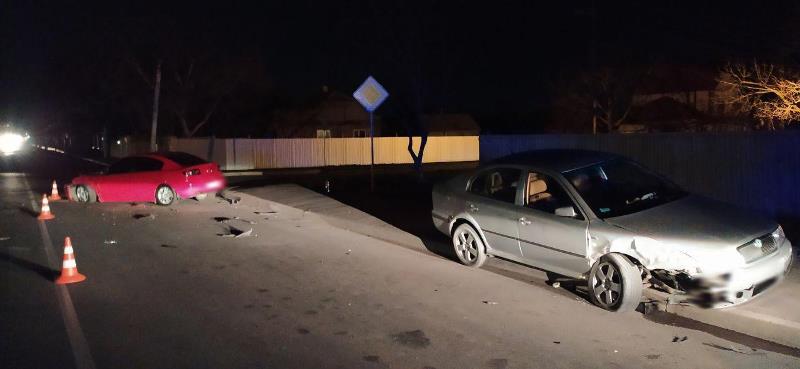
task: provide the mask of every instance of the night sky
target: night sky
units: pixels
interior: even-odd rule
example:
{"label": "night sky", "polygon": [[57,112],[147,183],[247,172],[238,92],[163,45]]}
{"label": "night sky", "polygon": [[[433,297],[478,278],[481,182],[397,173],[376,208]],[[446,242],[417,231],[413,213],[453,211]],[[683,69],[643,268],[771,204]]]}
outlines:
{"label": "night sky", "polygon": [[464,2],[421,1],[353,1],[331,2],[313,1],[259,2],[235,5],[195,2],[149,5],[139,1],[126,5],[114,2],[8,1],[0,7],[0,119],[31,126],[58,125],[75,119],[75,106],[93,106],[87,102],[98,84],[113,81],[112,61],[132,56],[146,65],[176,49],[245,57],[262,67],[271,91],[282,101],[299,100],[320,90],[323,85],[349,94],[370,73],[392,93],[385,110],[397,109],[417,87],[424,91],[426,111],[469,112],[480,116],[523,115],[547,109],[553,84],[572,73],[599,65],[616,66],[670,64],[717,66],[731,60],[761,60],[793,65],[797,63],[800,7],[792,2],[745,2],[633,1],[551,2],[543,5],[533,1]]}

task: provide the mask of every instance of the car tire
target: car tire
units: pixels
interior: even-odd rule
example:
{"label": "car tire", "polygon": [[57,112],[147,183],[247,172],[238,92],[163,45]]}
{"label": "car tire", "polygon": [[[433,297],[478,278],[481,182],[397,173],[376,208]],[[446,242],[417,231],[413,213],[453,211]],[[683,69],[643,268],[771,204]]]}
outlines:
{"label": "car tire", "polygon": [[155,196],[155,202],[157,205],[166,206],[171,205],[174,201],[176,197],[175,193],[169,186],[165,185],[161,185],[156,189]]}
{"label": "car tire", "polygon": [[588,279],[588,293],[593,304],[606,310],[618,312],[628,312],[636,309],[641,300],[643,287],[640,270],[629,260],[621,254],[612,253],[603,256],[593,264]]}
{"label": "car tire", "polygon": [[469,267],[478,268],[484,264],[487,258],[485,245],[476,230],[469,223],[461,223],[453,232],[452,237],[452,241],[455,253],[461,263]]}
{"label": "car tire", "polygon": [[97,202],[97,196],[95,192],[91,187],[83,185],[79,185],[75,187],[75,201],[84,203],[93,202]]}

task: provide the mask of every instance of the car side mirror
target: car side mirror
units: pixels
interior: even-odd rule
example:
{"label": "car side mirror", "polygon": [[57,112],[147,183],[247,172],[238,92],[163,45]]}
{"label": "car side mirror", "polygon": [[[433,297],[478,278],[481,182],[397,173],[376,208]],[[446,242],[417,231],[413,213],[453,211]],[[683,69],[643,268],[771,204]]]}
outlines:
{"label": "car side mirror", "polygon": [[561,207],[556,209],[555,211],[555,215],[562,217],[566,217],[573,218],[577,216],[577,214],[573,206],[568,206],[566,207]]}

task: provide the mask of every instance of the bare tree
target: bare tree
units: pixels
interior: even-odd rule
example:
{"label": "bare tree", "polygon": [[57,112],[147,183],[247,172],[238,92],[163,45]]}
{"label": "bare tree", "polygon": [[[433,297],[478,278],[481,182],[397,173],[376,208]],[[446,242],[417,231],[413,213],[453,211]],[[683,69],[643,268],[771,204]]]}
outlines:
{"label": "bare tree", "polygon": [[593,99],[592,106],[596,119],[605,126],[607,132],[616,132],[625,121],[631,110],[634,85],[630,78],[626,78],[617,73],[613,70],[608,68],[604,68],[586,77],[584,82],[588,87],[591,92]]}
{"label": "bare tree", "polygon": [[[444,110],[449,91],[449,83],[452,78],[453,66],[458,60],[449,46],[450,36],[453,30],[446,15],[446,5],[438,1],[431,1],[422,6],[401,2],[395,3],[389,2],[371,3],[376,25],[387,29],[385,52],[389,59],[390,68],[396,76],[395,85],[398,89],[393,98],[402,106],[404,128],[408,139],[407,150],[420,177],[423,176],[422,165],[430,127],[425,115],[425,110],[438,105],[439,110]],[[420,136],[419,150],[415,151],[413,137]],[[400,13],[407,14],[405,18],[395,16]]]}
{"label": "bare tree", "polygon": [[169,101],[170,110],[174,113],[180,124],[184,137],[192,137],[202,128],[208,124],[210,118],[216,111],[221,99],[229,92],[233,85],[223,74],[216,70],[200,70],[196,59],[192,58],[175,68],[173,75],[173,82],[172,95]]}
{"label": "bare tree", "polygon": [[556,98],[554,103],[555,115],[559,117],[558,127],[552,127],[557,130],[580,131],[587,131],[590,123],[592,131],[616,132],[627,121],[633,105],[633,97],[645,71],[629,68],[618,68],[604,67],[591,72],[579,73],[574,77],[562,79],[567,83],[559,83],[556,87]]}
{"label": "bare tree", "polygon": [[719,80],[722,90],[716,102],[732,106],[740,112],[751,115],[760,121],[761,128],[770,130],[783,129],[789,124],[800,119],[800,75],[781,67],[769,64],[760,64],[754,61],[751,67],[743,64],[730,64],[723,69],[723,75]]}

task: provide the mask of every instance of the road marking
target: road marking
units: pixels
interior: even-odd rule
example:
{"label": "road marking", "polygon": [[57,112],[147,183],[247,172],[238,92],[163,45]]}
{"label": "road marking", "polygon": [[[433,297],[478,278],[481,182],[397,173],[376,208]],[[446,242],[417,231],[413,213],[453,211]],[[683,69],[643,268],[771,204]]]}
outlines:
{"label": "road marking", "polygon": [[[95,365],[89,347],[82,329],[68,289],[65,285],[59,285],[53,284],[68,337],[75,361],[77,369],[94,369]],[[38,221],[39,228],[48,263],[51,268],[62,269],[57,258],[53,253],[53,247],[50,236],[44,221]],[[33,209],[37,210],[37,204],[27,180],[27,176],[24,176],[24,183]]]}

